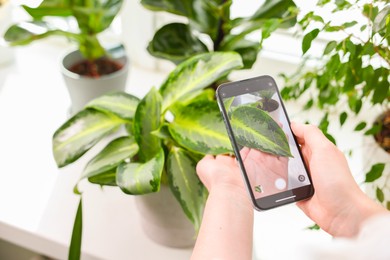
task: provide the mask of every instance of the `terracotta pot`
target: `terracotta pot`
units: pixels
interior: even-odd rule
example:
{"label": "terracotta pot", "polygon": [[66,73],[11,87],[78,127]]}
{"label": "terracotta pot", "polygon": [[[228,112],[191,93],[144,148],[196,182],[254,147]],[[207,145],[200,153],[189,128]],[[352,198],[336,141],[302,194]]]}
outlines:
{"label": "terracotta pot", "polygon": [[162,185],[159,192],[145,195],[135,196],[136,203],[141,217],[141,224],[144,231],[149,238],[159,244],[170,247],[179,248],[185,248],[192,247],[195,242],[195,233],[193,225],[184,213],[181,207],[169,188],[165,185]]}
{"label": "terracotta pot", "polygon": [[80,75],[72,72],[69,69],[70,67],[84,59],[81,55],[79,51],[72,51],[64,56],[62,60],[61,67],[62,74],[66,84],[71,100],[70,114],[74,114],[81,110],[88,102],[108,92],[120,91],[124,91],[126,87],[126,84],[129,67],[129,61],[126,55],[113,59],[123,65],[122,69],[111,74],[102,76],[98,78],[94,78]]}

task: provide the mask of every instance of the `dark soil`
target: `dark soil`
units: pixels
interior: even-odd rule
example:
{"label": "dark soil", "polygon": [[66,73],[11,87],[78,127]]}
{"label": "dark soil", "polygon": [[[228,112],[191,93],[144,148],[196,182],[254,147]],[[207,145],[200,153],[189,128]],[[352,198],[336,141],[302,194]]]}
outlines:
{"label": "dark soil", "polygon": [[104,75],[107,75],[120,70],[123,66],[123,65],[113,60],[106,58],[101,58],[94,61],[84,60],[75,64],[69,68],[70,71],[77,74],[84,76],[92,77],[94,78],[98,78]]}

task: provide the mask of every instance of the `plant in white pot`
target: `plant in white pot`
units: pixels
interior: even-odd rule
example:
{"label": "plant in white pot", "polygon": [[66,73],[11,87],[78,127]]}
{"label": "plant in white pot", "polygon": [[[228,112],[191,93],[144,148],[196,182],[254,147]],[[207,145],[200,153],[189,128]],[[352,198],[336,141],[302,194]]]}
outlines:
{"label": "plant in white pot", "polygon": [[[234,52],[214,52],[197,55],[181,63],[169,74],[158,90],[152,88],[141,100],[124,92],[106,94],[92,101],[81,111],[65,122],[53,135],[53,154],[58,167],[64,167],[76,161],[103,139],[109,143],[85,165],[80,179],[103,186],[117,186],[126,194],[135,195],[136,203],[142,218],[142,226],[146,234],[155,241],[166,246],[175,247],[188,247],[193,245],[200,225],[207,195],[207,191],[198,178],[196,172],[196,164],[206,154],[232,154],[232,148],[217,103],[214,98],[214,90],[207,87],[233,70],[240,69],[243,65],[240,55]],[[275,121],[274,134],[259,137],[260,133],[254,135],[248,132],[248,126],[273,119],[261,110],[256,109],[256,121],[251,117],[245,117],[234,126],[245,136],[238,141],[266,152],[283,156],[289,156],[287,139],[281,129]],[[75,222],[70,250],[71,259],[78,259],[80,252],[82,221],[81,199]],[[276,134],[284,135],[282,139],[268,138]],[[76,185],[75,192],[82,196]],[[265,147],[261,140],[268,144]]]}
{"label": "plant in white pot", "polygon": [[[216,52],[198,55],[193,57],[177,66],[157,91],[154,87],[141,99],[123,92],[107,94],[92,101],[82,110],[64,123],[53,135],[53,154],[58,167],[63,167],[76,161],[85,153],[103,139],[109,139],[110,143],[89,161],[81,174],[81,178],[95,184],[117,186],[126,194],[141,195],[136,197],[143,221],[150,221],[142,224],[147,235],[159,243],[175,247],[187,247],[193,245],[195,236],[194,228],[190,225],[190,232],[186,226],[192,222],[196,231],[199,227],[207,192],[197,177],[195,170],[196,163],[205,153],[216,154],[231,152],[231,146],[215,100],[213,90],[205,88],[234,69],[242,68],[242,61],[240,55],[234,52],[220,53]],[[82,213],[81,202],[76,218],[69,255],[76,251],[74,259],[78,257],[80,252]],[[190,221],[180,220],[180,215],[187,216]],[[114,132],[119,133],[120,137],[112,137]]]}
{"label": "plant in white pot", "polygon": [[[38,6],[33,8],[23,5],[24,10],[32,17],[32,21],[18,23],[10,26],[4,35],[4,40],[11,46],[26,45],[38,40],[52,36],[56,36],[65,37],[77,43],[78,49],[64,56],[61,66],[64,78],[68,88],[72,103],[71,114],[79,111],[89,101],[109,91],[118,90],[124,90],[127,78],[129,62],[122,47],[113,48],[106,50],[97,36],[109,27],[120,10],[123,0],[111,0],[75,1],[45,0]],[[77,23],[78,29],[73,31],[64,29],[58,26],[54,22],[54,17],[65,19],[67,21],[74,19]]]}

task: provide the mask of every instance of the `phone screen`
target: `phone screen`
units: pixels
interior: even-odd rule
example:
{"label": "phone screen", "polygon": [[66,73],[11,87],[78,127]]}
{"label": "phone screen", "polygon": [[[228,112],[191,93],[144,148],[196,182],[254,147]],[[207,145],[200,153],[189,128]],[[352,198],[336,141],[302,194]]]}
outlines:
{"label": "phone screen", "polygon": [[247,80],[223,84],[218,88],[217,93],[219,104],[223,106],[222,111],[237,159],[243,172],[248,189],[256,207],[260,209],[266,209],[308,198],[313,194],[313,188],[311,184],[311,180],[301,154],[299,147],[291,130],[289,122],[275,82],[270,76],[263,76]]}

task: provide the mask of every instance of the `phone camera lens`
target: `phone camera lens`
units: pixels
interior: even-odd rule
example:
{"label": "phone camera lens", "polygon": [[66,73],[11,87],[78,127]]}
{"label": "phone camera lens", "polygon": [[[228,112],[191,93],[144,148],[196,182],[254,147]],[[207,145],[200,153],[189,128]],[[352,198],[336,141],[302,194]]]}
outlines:
{"label": "phone camera lens", "polygon": [[222,93],[222,96],[226,96],[226,93]]}

